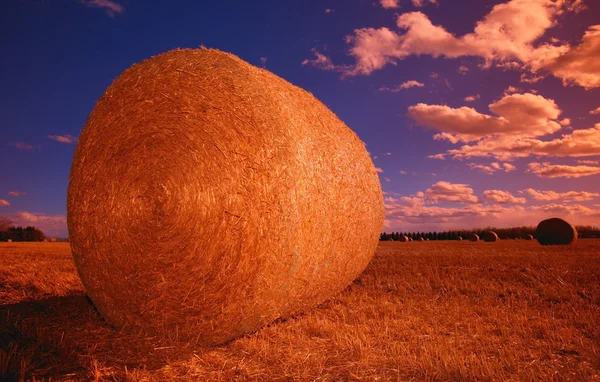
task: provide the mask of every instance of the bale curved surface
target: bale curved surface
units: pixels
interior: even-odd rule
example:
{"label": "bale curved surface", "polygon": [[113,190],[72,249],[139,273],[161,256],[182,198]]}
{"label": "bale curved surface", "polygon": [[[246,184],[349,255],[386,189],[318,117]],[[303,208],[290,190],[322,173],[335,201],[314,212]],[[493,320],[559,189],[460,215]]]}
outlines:
{"label": "bale curved surface", "polygon": [[81,134],[72,165],[68,194],[68,228],[75,264],[88,294],[103,317],[113,325],[206,345],[220,344],[253,331],[277,319],[308,310],[341,290],[363,271],[376,250],[384,218],[382,193],[378,175],[361,139],[311,94],[265,70],[259,69],[232,55],[216,50],[197,49],[169,51],[132,66],[115,80],[96,104]]}
{"label": "bale curved surface", "polygon": [[468,240],[474,242],[478,242],[480,239],[478,235],[476,234],[471,234],[470,236],[469,234]]}
{"label": "bale curved surface", "polygon": [[529,241],[534,240],[534,236],[532,235],[526,235],[525,239]]}
{"label": "bale curved surface", "polygon": [[494,232],[492,231],[488,231],[484,233],[483,240],[486,242],[497,242],[499,239],[498,235]]}
{"label": "bale curved surface", "polygon": [[400,236],[399,241],[402,242],[409,242],[409,238],[407,236],[403,235],[404,236]]}
{"label": "bale curved surface", "polygon": [[463,241],[463,238],[460,236],[458,236],[457,239],[459,241]]}
{"label": "bale curved surface", "polygon": [[546,219],[539,223],[536,229],[535,237],[540,244],[545,245],[567,245],[575,243],[578,238],[577,230],[571,224],[560,218],[552,218],[550,219]]}

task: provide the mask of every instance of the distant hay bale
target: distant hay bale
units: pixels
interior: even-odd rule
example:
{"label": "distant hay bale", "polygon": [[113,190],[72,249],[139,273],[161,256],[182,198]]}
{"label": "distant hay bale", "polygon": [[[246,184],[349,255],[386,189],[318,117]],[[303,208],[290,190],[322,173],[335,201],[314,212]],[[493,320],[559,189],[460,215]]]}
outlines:
{"label": "distant hay bale", "polygon": [[499,239],[498,235],[494,232],[492,231],[488,231],[484,233],[483,240],[486,242],[497,242]]}
{"label": "distant hay bale", "polygon": [[424,238],[423,237],[419,237],[418,240],[419,241],[424,241]]}
{"label": "distant hay bale", "polygon": [[43,242],[48,242],[48,239],[43,239]]}
{"label": "distant hay bale", "polygon": [[68,225],[73,257],[87,293],[103,317],[112,325],[164,337],[210,345],[221,344],[282,318],[310,309],[347,286],[366,267],[376,250],[384,218],[382,191],[378,175],[363,142],[314,96],[269,72],[253,66],[232,55],[216,50],[173,50],[134,65],[118,77],[99,100],[80,135],[71,170],[68,194]]}
{"label": "distant hay bale", "polygon": [[527,236],[526,234],[525,239],[529,241],[534,240],[534,236],[530,234],[528,235]]}
{"label": "distant hay bale", "polygon": [[460,236],[458,236],[457,239],[459,241],[463,241],[463,238]]}
{"label": "distant hay bale", "polygon": [[389,240],[387,241],[393,241],[395,240],[391,237],[387,239]]}
{"label": "distant hay bale", "polygon": [[415,240],[411,237],[409,237],[409,241],[412,242]]}
{"label": "distant hay bale", "polygon": [[52,238],[51,237],[50,242],[54,242],[53,243],[57,241],[57,239],[56,238]]}
{"label": "distant hay bale", "polygon": [[404,235],[402,236],[400,236],[399,241],[402,242],[406,242],[411,241],[408,239],[410,238]]}
{"label": "distant hay bale", "polygon": [[539,223],[536,230],[535,237],[540,244],[545,245],[565,245],[574,244],[578,238],[577,230],[570,224],[564,220],[559,218],[550,218]]}
{"label": "distant hay bale", "polygon": [[7,242],[10,243],[12,242],[12,239],[8,239]]}
{"label": "distant hay bale", "polygon": [[476,234],[471,234],[468,236],[468,240],[474,242],[478,242],[480,239],[478,235]]}

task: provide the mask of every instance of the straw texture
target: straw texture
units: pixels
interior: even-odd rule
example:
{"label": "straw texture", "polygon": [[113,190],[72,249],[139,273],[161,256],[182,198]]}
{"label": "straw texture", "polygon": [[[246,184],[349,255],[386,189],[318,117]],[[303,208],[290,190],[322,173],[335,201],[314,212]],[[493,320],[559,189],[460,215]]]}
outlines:
{"label": "straw texture", "polygon": [[550,219],[544,220],[538,224],[535,235],[535,237],[541,245],[567,245],[575,243],[578,238],[577,230],[571,224],[560,218],[552,218]]}
{"label": "straw texture", "polygon": [[114,326],[130,328],[165,337],[208,345],[220,344],[257,329],[277,319],[308,310],[344,288],[365,268],[375,251],[383,223],[383,200],[378,174],[361,140],[332,113],[309,93],[264,70],[252,66],[233,55],[214,50],[173,50],[135,65],[118,77],[96,104],[79,139],[71,171],[68,193],[68,225],[74,260],[88,294],[103,317]]}

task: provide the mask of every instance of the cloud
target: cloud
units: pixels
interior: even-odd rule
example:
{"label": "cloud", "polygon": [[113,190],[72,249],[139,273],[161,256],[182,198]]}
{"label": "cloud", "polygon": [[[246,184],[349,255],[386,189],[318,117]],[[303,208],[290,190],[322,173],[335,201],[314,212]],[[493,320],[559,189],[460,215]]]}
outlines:
{"label": "cloud", "polygon": [[15,197],[27,195],[27,193],[26,192],[18,191],[10,191],[9,190],[8,195],[15,196]]}
{"label": "cloud", "polygon": [[[13,147],[20,150],[33,150],[37,147],[36,146],[22,142],[11,142],[7,144],[9,145],[7,146]],[[39,150],[39,146],[37,146],[38,148]]]}
{"label": "cloud", "polygon": [[315,56],[315,58],[311,60],[309,59],[304,59],[301,64],[305,66],[309,65],[321,70],[330,71],[343,71],[345,67],[336,66],[330,58],[321,53],[315,48],[310,51],[312,51]]}
{"label": "cloud", "polygon": [[76,143],[78,138],[74,136],[70,135],[49,135],[48,138],[56,141],[62,143],[71,144]]}
{"label": "cloud", "polygon": [[407,171],[401,170],[399,173],[402,175],[407,175]]}
{"label": "cloud", "polygon": [[464,100],[466,102],[473,102],[481,98],[479,94],[475,94],[477,95],[469,96],[465,97]]}
{"label": "cloud", "polygon": [[9,218],[13,221],[16,226],[34,226],[39,229],[40,229],[48,236],[68,237],[67,228],[67,220],[65,215],[49,215],[41,213],[23,212],[17,212],[9,215]]}
{"label": "cloud", "polygon": [[569,118],[565,118],[561,120],[560,119],[559,124],[562,126],[569,126],[571,124],[571,120]]}
{"label": "cloud", "polygon": [[469,107],[452,108],[444,105],[429,105],[422,103],[409,107],[408,115],[420,125],[443,132],[433,137],[437,139],[444,139],[454,143],[475,141],[487,136],[497,134],[510,134],[512,139],[519,137],[535,137],[553,133],[562,128],[556,120],[561,112],[553,100],[529,93],[505,95],[502,99],[489,105],[490,110],[499,117],[480,113],[474,109]]}
{"label": "cloud", "polygon": [[399,8],[399,0],[380,0],[380,3],[383,8],[390,9]]}
{"label": "cloud", "polygon": [[324,12],[327,14],[330,14],[335,12],[335,9],[326,8]]}
{"label": "cloud", "polygon": [[480,201],[473,193],[473,189],[464,184],[454,184],[444,181],[439,181],[425,191],[424,196],[427,200],[434,203],[441,202],[453,202],[471,204],[479,203]]}
{"label": "cloud", "polygon": [[521,197],[517,197],[513,196],[510,192],[506,191],[498,190],[487,190],[483,192],[483,197],[487,200],[500,204],[526,204],[526,199]]}
{"label": "cloud", "polygon": [[114,17],[117,14],[122,14],[125,10],[123,6],[119,4],[114,1],[108,0],[79,0],[82,4],[88,7],[105,9],[107,13],[110,17]]}
{"label": "cloud", "polygon": [[588,88],[600,86],[600,64],[596,59],[600,48],[600,25],[590,27],[578,46],[572,47],[568,44],[562,44],[558,41],[537,43],[549,29],[557,24],[556,18],[566,11],[574,11],[578,8],[572,6],[574,2],[547,0],[512,0],[505,3],[495,5],[483,19],[477,22],[473,31],[457,38],[442,26],[434,25],[426,15],[420,12],[411,12],[398,15],[396,26],[405,33],[398,33],[386,27],[356,29],[352,35],[347,36],[346,40],[351,46],[349,53],[355,60],[355,65],[347,71],[346,75],[367,75],[388,65],[393,65],[398,61],[410,56],[428,55],[437,58],[479,57],[484,60],[483,68],[499,65],[505,70],[509,64],[514,69],[527,70],[530,74],[523,76],[520,80],[530,83],[539,81],[544,76],[537,74],[540,70],[547,70],[567,84],[575,84]]}
{"label": "cloud", "polygon": [[589,192],[583,191],[578,191],[558,192],[550,190],[537,190],[530,188],[527,189],[523,190],[522,189],[521,193],[525,193],[530,196],[537,201],[555,201],[559,200],[570,201],[575,201],[580,202],[585,201],[589,201],[594,199],[600,197],[600,193]]}
{"label": "cloud", "polygon": [[381,91],[399,92],[399,91],[407,89],[414,87],[424,87],[424,84],[415,80],[410,80],[392,88],[384,87],[379,88],[378,90]]}
{"label": "cloud", "polygon": [[595,109],[590,111],[589,114],[594,115],[600,115],[600,107],[599,107]]}
{"label": "cloud", "polygon": [[413,6],[418,7],[422,7],[426,5],[426,3],[437,4],[437,0],[412,0],[412,2]]}
{"label": "cloud", "polygon": [[10,206],[11,205],[7,200],[1,199],[0,200],[0,207]]}
{"label": "cloud", "polygon": [[379,173],[383,173],[384,171],[380,168],[376,168],[376,172]]}
{"label": "cloud", "polygon": [[504,92],[504,95],[507,95],[515,93],[521,93],[522,91],[521,89],[513,86],[509,86]]}
{"label": "cloud", "polygon": [[528,171],[533,173],[540,177],[549,178],[557,178],[561,177],[570,178],[576,178],[600,174],[600,167],[581,165],[574,166],[566,165],[553,165],[547,162],[541,163],[534,162],[528,164]]}
{"label": "cloud", "polygon": [[579,164],[590,165],[600,165],[600,160],[577,160],[578,165]]}
{"label": "cloud", "polygon": [[498,171],[510,172],[516,170],[516,168],[513,164],[505,163],[501,164],[497,162],[493,162],[489,165],[485,165],[470,163],[467,165],[472,169],[478,169],[487,174],[491,175]]}
{"label": "cloud", "polygon": [[469,72],[469,68],[466,66],[462,65],[458,67],[457,71],[461,74],[465,74]]}
{"label": "cloud", "polygon": [[260,63],[262,68],[266,68],[266,64],[268,59],[267,57],[260,57]]}

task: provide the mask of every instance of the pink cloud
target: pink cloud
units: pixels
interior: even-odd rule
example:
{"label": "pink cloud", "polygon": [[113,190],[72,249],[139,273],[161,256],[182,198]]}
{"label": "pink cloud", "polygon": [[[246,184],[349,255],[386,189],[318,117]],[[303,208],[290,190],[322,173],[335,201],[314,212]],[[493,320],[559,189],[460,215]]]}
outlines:
{"label": "pink cloud", "polygon": [[420,125],[442,131],[433,138],[447,140],[453,143],[475,141],[489,135],[510,133],[512,141],[518,137],[535,137],[554,133],[562,127],[556,120],[561,113],[561,111],[553,100],[529,93],[505,95],[502,99],[489,105],[490,110],[499,117],[480,113],[474,109],[469,107],[452,108],[444,105],[429,105],[421,103],[408,108],[408,115]]}
{"label": "pink cloud", "polygon": [[10,142],[8,145],[12,147],[16,148],[20,150],[33,150],[37,147],[36,146],[22,142]]}
{"label": "pink cloud", "polygon": [[18,191],[10,191],[9,190],[8,195],[17,197],[19,196],[23,196],[28,194],[26,192]]}
{"label": "pink cloud", "polygon": [[489,175],[491,175],[498,171],[510,172],[516,170],[516,168],[513,164],[505,163],[501,164],[497,162],[493,162],[489,165],[484,165],[480,164],[470,163],[467,165],[472,169],[477,169]]}
{"label": "pink cloud", "polygon": [[301,64],[304,66],[312,66],[319,69],[326,71],[342,71],[346,68],[342,66],[336,66],[330,58],[325,55],[321,53],[315,48],[313,48],[312,51],[315,57],[314,59],[307,59],[303,60]]}
{"label": "pink cloud", "polygon": [[525,204],[527,199],[520,197],[516,197],[507,191],[497,190],[487,190],[483,192],[483,197],[487,200],[500,204]]}
{"label": "pink cloud", "polygon": [[47,138],[57,141],[57,142],[69,144],[76,143],[78,138],[74,136],[70,135],[51,135]]}
{"label": "pink cloud", "polygon": [[122,14],[125,10],[123,6],[119,4],[114,1],[108,0],[81,0],[81,3],[88,7],[105,9],[107,13],[110,17],[114,17],[117,14]]}
{"label": "pink cloud", "polygon": [[481,98],[479,94],[475,94],[477,95],[469,96],[465,97],[464,100],[466,102],[473,102]]}
{"label": "pink cloud", "polygon": [[438,4],[437,1],[438,0],[412,0],[412,2],[413,6],[418,7],[422,7],[426,5],[426,3],[434,4]]}
{"label": "pink cloud", "polygon": [[595,109],[590,111],[589,114],[594,115],[600,115],[600,107],[599,107]]}
{"label": "pink cloud", "polygon": [[407,89],[414,87],[424,87],[424,84],[415,80],[410,80],[392,88],[384,87],[379,88],[378,90],[381,91],[399,92],[399,91]]}
{"label": "pink cloud", "polygon": [[9,206],[11,205],[7,200],[1,199],[0,200],[0,207]]}
{"label": "pink cloud", "polygon": [[572,166],[568,165],[553,165],[547,162],[541,163],[533,162],[528,165],[528,171],[533,173],[540,177],[551,178],[557,178],[561,177],[570,178],[576,178],[600,174],[600,167],[587,166],[583,165]]}
{"label": "pink cloud", "polygon": [[472,204],[478,203],[481,201],[473,194],[474,190],[465,184],[455,184],[444,181],[438,181],[425,191],[424,196],[427,200],[434,203],[441,202],[454,202]]}
{"label": "pink cloud", "polygon": [[457,71],[461,74],[465,74],[469,72],[469,68],[466,66],[462,65],[458,67]]}
{"label": "pink cloud", "polygon": [[390,9],[399,8],[399,0],[380,0],[380,3],[383,8]]}
{"label": "pink cloud", "polygon": [[522,191],[522,193],[525,193],[530,196],[537,201],[558,201],[556,200],[575,201],[580,202],[585,201],[589,201],[594,199],[600,197],[600,193],[589,192],[583,191],[578,191],[558,192],[550,190],[537,190],[529,188]]}

